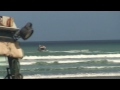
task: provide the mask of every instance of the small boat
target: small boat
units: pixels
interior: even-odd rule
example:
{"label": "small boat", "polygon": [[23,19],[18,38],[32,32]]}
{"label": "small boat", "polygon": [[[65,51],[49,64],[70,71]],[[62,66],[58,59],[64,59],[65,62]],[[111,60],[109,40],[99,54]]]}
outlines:
{"label": "small boat", "polygon": [[46,47],[43,45],[39,45],[38,50],[39,51],[46,51]]}

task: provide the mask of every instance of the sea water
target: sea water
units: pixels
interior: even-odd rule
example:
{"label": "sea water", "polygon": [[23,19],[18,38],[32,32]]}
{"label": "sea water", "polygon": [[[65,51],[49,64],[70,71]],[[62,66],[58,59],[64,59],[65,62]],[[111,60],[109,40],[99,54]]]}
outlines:
{"label": "sea water", "polygon": [[[118,40],[104,40],[106,41],[101,40],[97,41],[93,40],[94,41],[54,41],[34,42],[20,42],[20,45],[24,52],[24,57],[18,61],[20,61],[20,72],[24,77],[24,79],[47,78],[59,78],[82,77],[101,76],[120,76],[120,41]],[[0,77],[1,79],[5,77],[7,73],[6,71],[6,67],[8,67],[7,57],[0,57]],[[47,50],[42,52],[38,51],[38,46],[41,45],[45,45],[47,48]]]}

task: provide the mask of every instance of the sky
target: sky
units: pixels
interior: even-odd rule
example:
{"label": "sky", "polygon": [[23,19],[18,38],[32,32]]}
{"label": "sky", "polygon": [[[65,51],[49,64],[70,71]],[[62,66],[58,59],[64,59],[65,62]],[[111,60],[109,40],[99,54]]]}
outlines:
{"label": "sky", "polygon": [[[33,24],[33,28],[34,32],[32,36],[29,39],[25,40],[26,41],[64,41],[83,40],[120,40],[120,11],[0,11],[0,16],[9,16],[13,17],[18,28],[22,28],[27,22],[31,22]],[[24,40],[20,39],[20,40],[20,41],[25,41]]]}

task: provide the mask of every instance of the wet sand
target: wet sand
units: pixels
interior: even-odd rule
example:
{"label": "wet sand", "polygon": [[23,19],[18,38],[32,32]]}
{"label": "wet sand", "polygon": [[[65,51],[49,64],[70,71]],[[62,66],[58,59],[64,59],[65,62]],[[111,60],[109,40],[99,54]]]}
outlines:
{"label": "wet sand", "polygon": [[95,76],[93,77],[68,77],[62,78],[64,77],[54,78],[35,78],[38,79],[120,79],[120,76]]}

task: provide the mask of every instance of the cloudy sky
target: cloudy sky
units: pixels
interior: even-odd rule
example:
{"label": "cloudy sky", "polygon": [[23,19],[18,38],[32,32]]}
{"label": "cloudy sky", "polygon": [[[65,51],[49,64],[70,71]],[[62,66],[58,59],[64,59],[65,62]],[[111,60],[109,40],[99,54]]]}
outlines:
{"label": "cloudy sky", "polygon": [[[25,41],[57,41],[76,40],[120,40],[120,11],[0,11],[0,15],[3,16],[9,16],[13,17],[18,28],[22,28],[27,22],[32,22],[34,31],[34,34],[27,40]],[[23,41],[21,38],[20,41]]]}

